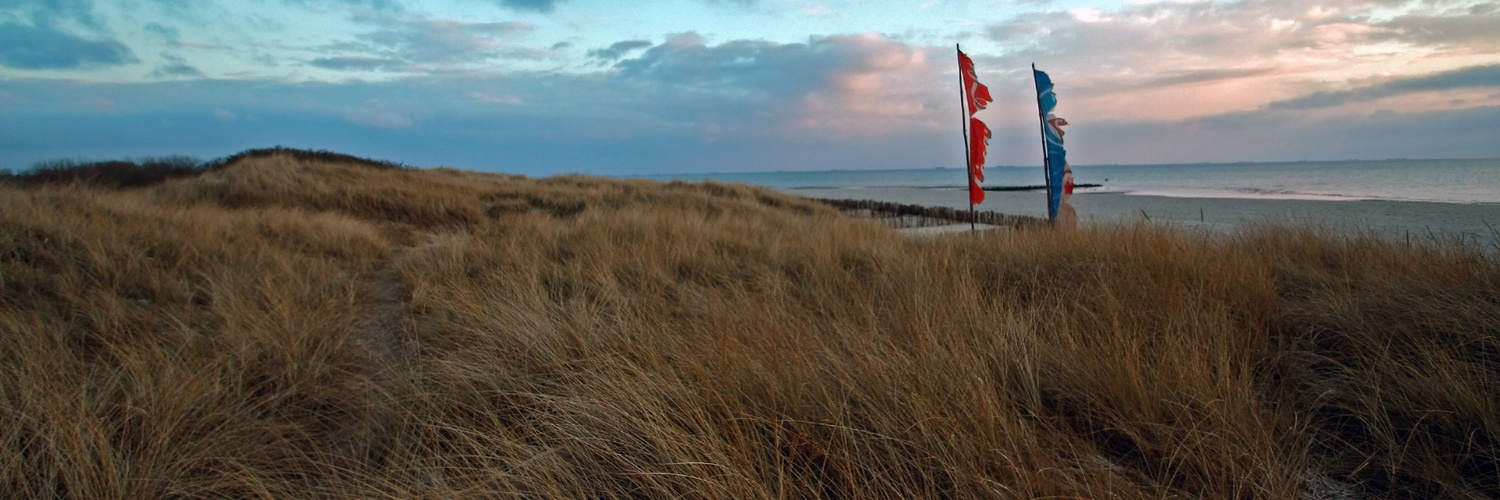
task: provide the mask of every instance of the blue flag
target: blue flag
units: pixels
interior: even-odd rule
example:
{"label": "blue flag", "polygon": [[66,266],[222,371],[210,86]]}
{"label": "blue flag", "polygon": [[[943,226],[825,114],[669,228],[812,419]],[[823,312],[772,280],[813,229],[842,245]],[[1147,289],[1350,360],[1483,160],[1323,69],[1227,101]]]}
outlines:
{"label": "blue flag", "polygon": [[1056,220],[1061,205],[1065,187],[1065,173],[1068,169],[1061,127],[1067,124],[1066,120],[1055,116],[1054,112],[1058,102],[1050,78],[1046,73],[1033,69],[1038,98],[1039,112],[1043,122],[1042,126],[1045,143],[1046,164],[1045,169],[1048,188],[1048,215],[1050,220]]}

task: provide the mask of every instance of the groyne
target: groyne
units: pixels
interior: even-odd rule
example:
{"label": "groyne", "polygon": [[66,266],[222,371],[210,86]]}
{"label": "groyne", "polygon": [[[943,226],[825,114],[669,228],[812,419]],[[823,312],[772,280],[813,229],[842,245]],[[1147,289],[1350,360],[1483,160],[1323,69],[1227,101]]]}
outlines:
{"label": "groyne", "polygon": [[986,211],[971,211],[946,207],[936,207],[871,200],[817,199],[814,200],[833,207],[848,215],[879,219],[888,226],[899,228],[924,227],[970,222],[1019,229],[1048,226],[1046,219],[1030,216],[1015,215]]}

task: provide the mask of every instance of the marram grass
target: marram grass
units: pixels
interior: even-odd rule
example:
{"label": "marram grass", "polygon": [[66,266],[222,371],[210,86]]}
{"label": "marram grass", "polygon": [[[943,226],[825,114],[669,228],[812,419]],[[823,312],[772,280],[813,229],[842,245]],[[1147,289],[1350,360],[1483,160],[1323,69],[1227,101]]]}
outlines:
{"label": "marram grass", "polygon": [[612,180],[573,176],[538,179],[450,170],[383,169],[269,153],[143,188],[0,185],[0,497],[17,498],[1355,498],[1482,498],[1500,495],[1500,268],[1493,255],[1459,245],[1403,244],[1269,224],[1214,238],[1146,225],[1095,227],[1077,231],[1023,229],[914,239],[808,200],[744,186]]}

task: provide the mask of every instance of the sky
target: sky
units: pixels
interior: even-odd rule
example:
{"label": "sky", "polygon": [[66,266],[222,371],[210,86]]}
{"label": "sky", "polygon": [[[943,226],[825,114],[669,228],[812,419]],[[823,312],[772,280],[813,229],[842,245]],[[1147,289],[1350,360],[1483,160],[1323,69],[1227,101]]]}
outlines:
{"label": "sky", "polygon": [[572,172],[606,175],[747,171],[961,167],[964,152],[955,46],[968,53],[997,101],[978,115],[993,129],[988,165],[1038,166],[1042,156],[1031,64],[1051,75],[1068,128],[1069,160],[1076,165],[1416,158],[1500,158],[1500,3],[1493,0],[1167,0],[653,0],[645,3],[614,0],[0,0],[0,169],[24,170],[45,159],[97,160],[185,155],[207,159],[270,146],[327,150],[424,167],[440,166],[541,176]]}

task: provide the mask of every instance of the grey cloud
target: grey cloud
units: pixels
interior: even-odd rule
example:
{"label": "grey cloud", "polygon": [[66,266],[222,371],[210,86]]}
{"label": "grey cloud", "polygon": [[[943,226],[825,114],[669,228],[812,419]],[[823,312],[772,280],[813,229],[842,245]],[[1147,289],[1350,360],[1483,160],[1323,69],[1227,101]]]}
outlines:
{"label": "grey cloud", "polygon": [[1415,15],[1401,16],[1378,25],[1389,30],[1384,38],[1420,45],[1433,46],[1463,46],[1468,50],[1480,49],[1487,50],[1500,50],[1500,11],[1495,11],[1496,7],[1492,5],[1478,12],[1471,12],[1465,15]]}
{"label": "grey cloud", "polygon": [[731,83],[737,86],[788,87],[801,88],[820,85],[831,75],[849,71],[876,70],[889,62],[889,56],[905,57],[915,50],[901,43],[875,35],[841,35],[811,38],[809,42],[784,44],[760,40],[736,40],[709,47],[703,37],[695,33],[684,33],[672,37],[668,42],[654,46],[637,58],[621,61],[617,66],[626,77],[648,79],[682,85],[697,85],[701,83]]}
{"label": "grey cloud", "polygon": [[99,29],[103,26],[94,13],[92,0],[9,0],[4,3],[4,7],[13,15],[20,18],[30,20],[33,24],[42,25],[54,25],[69,21],[90,29]]}
{"label": "grey cloud", "polygon": [[147,31],[169,41],[174,41],[180,39],[180,32],[178,29],[153,22],[144,25],[143,28]]}
{"label": "grey cloud", "polygon": [[1033,12],[1020,15],[1009,21],[989,26],[986,30],[988,37],[995,41],[1014,47],[1027,46],[1038,43],[1040,38],[1051,34],[1054,30],[1065,29],[1074,22],[1074,18],[1066,12]]}
{"label": "grey cloud", "polygon": [[192,77],[202,77],[203,73],[197,69],[187,64],[183,58],[170,54],[161,54],[166,63],[152,72],[153,76]]}
{"label": "grey cloud", "polygon": [[594,49],[587,52],[588,57],[605,61],[615,61],[624,57],[634,51],[651,47],[653,43],[646,40],[628,40],[611,44],[608,48],[600,49]]}
{"label": "grey cloud", "polygon": [[21,69],[68,69],[123,65],[138,62],[131,49],[112,39],[90,40],[47,27],[35,27],[18,24],[0,24],[0,65]]}
{"label": "grey cloud", "polygon": [[279,67],[281,62],[275,57],[266,53],[256,53],[250,58],[257,63],[267,67]]}
{"label": "grey cloud", "polygon": [[496,56],[506,59],[515,60],[538,61],[552,59],[556,57],[555,51],[537,47],[515,47],[498,52]]}
{"label": "grey cloud", "polygon": [[493,2],[502,7],[520,11],[530,11],[544,13],[549,13],[554,11],[557,5],[566,0],[492,0]]}
{"label": "grey cloud", "polygon": [[353,70],[360,71],[373,71],[402,65],[401,61],[380,58],[362,57],[331,57],[314,59],[307,63],[312,66],[327,69],[345,71]]}
{"label": "grey cloud", "polygon": [[335,44],[325,48],[335,53],[359,52],[357,55],[326,56],[309,62],[315,66],[343,70],[410,68],[429,68],[483,61],[491,58],[532,59],[550,57],[550,50],[516,46],[513,41],[529,35],[534,28],[530,23],[520,22],[475,23],[443,19],[421,18],[415,19],[377,16],[370,18],[383,28],[358,37],[363,42]]}
{"label": "grey cloud", "polygon": [[189,65],[178,63],[170,63],[160,67],[152,72],[152,76],[202,77],[201,71]]}
{"label": "grey cloud", "polygon": [[1237,68],[1211,69],[1166,73],[1143,82],[1138,86],[1147,88],[1154,87],[1200,83],[1229,79],[1242,78],[1270,74],[1276,70],[1271,67],[1261,67],[1259,68]]}
{"label": "grey cloud", "polygon": [[[820,64],[819,50],[807,44],[781,44],[767,41],[737,40],[710,47],[702,37],[694,32],[673,36],[667,43],[653,47],[637,58],[622,61],[616,65],[627,78],[656,81],[678,87],[694,87],[741,91],[755,88],[766,89],[779,86],[807,87],[816,85],[832,66],[828,64]],[[789,74],[796,74],[798,78],[783,78]],[[838,61],[821,61],[833,64]]]}
{"label": "grey cloud", "polygon": [[152,2],[171,12],[180,14],[188,11],[195,3],[191,0],[152,0]]}
{"label": "grey cloud", "polygon": [[679,34],[633,58],[622,60],[614,66],[622,83],[651,104],[654,115],[686,118],[735,114],[733,122],[741,124],[758,123],[760,128],[772,130],[800,130],[817,134],[863,133],[874,136],[911,126],[928,127],[947,103],[947,99],[934,99],[934,93],[943,93],[930,84],[945,69],[924,56],[923,51],[875,34],[817,36],[804,43],[783,44],[760,40],[737,40],[710,46],[696,33]]}
{"label": "grey cloud", "polygon": [[392,12],[401,11],[404,7],[400,0],[283,0],[284,3],[298,5],[306,7],[317,4],[332,3],[364,8],[368,8],[372,10]]}
{"label": "grey cloud", "polygon": [[150,2],[159,7],[166,14],[172,15],[179,18],[188,18],[193,16],[193,9],[200,7],[199,3],[192,0],[150,0]]}
{"label": "grey cloud", "polygon": [[1500,87],[1500,65],[1470,67],[1421,77],[1397,79],[1344,91],[1318,92],[1297,98],[1270,103],[1267,107],[1271,109],[1288,109],[1332,107],[1354,102],[1366,101],[1403,94],[1422,92],[1471,88]]}

